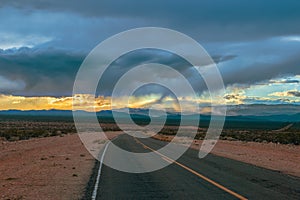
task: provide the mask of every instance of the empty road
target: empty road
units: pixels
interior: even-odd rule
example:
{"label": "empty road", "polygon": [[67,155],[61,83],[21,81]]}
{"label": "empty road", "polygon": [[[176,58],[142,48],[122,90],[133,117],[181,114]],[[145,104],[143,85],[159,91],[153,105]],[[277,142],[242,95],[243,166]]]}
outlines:
{"label": "empty road", "polygon": [[[190,148],[184,155],[167,167],[154,172],[139,174],[121,172],[110,168],[98,162],[93,170],[93,174],[88,185],[84,199],[207,199],[296,199],[300,199],[300,179],[290,176],[237,161],[213,155],[209,155],[203,159],[198,159],[198,152]],[[133,152],[144,152],[151,151],[163,147],[167,143],[152,139],[136,139],[127,135],[121,135],[112,142],[125,150]],[[114,159],[110,156],[108,144],[104,154],[100,155],[102,159]],[[162,162],[173,162],[166,157],[162,157]],[[101,165],[101,170],[98,169]]]}

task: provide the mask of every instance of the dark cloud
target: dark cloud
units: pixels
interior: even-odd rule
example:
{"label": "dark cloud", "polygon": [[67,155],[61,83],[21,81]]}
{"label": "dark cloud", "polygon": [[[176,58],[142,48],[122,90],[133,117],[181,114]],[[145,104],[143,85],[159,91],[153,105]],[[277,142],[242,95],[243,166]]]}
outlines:
{"label": "dark cloud", "polygon": [[[207,87],[203,79],[199,73],[188,61],[181,57],[172,53],[166,51],[154,49],[142,49],[144,50],[139,50],[128,53],[122,56],[112,63],[109,69],[106,71],[101,80],[105,84],[102,84],[101,90],[106,92],[108,92],[104,94],[109,96],[116,82],[121,78],[121,76],[133,68],[140,65],[152,63],[157,63],[165,65],[170,67],[176,70],[180,73],[189,81],[196,92],[200,94],[207,89]],[[140,77],[144,77],[144,80],[154,81],[157,80],[169,80],[169,82],[175,83],[178,77],[172,77],[170,73],[164,72],[159,69],[155,69],[148,73],[140,74]],[[138,95],[143,95],[151,93],[161,93],[163,98],[167,95],[172,95],[170,91],[156,85],[150,85],[152,86],[142,87],[144,88],[135,94]],[[236,58],[236,55],[216,55],[212,56],[213,62],[220,63],[232,60]],[[177,89],[181,87],[181,83],[179,80],[176,84]],[[208,64],[210,63],[202,63],[202,67]],[[134,84],[135,80],[133,77],[132,84]],[[184,89],[182,92],[185,93]]]}
{"label": "dark cloud", "polygon": [[23,81],[17,80],[12,80],[8,79],[5,77],[0,76],[0,92],[13,91],[19,91],[24,89],[25,87],[25,83]]}
{"label": "dark cloud", "polygon": [[220,69],[223,76],[224,82],[227,84],[234,84],[239,83],[251,85],[262,81],[266,81],[275,78],[284,76],[300,74],[300,70],[299,66],[300,60],[299,56],[294,55],[289,57],[284,58],[281,62],[275,63],[266,63],[264,62],[250,63],[244,66],[235,66],[233,70],[227,71],[226,67]]}
{"label": "dark cloud", "polygon": [[212,58],[216,64],[227,61],[234,59],[238,56],[236,55],[223,55],[225,56],[219,55],[215,55],[217,56],[212,56]]}
{"label": "dark cloud", "polygon": [[[76,74],[82,62],[86,55],[79,53],[72,53],[60,50],[52,49],[21,48],[17,50],[8,50],[0,52],[0,58],[1,76],[5,77],[9,80],[14,80],[25,85],[23,90],[12,90],[0,91],[9,93],[29,96],[36,95],[40,96],[47,95],[58,96],[71,95]],[[167,65],[175,69],[185,76],[191,83],[195,90],[200,93],[207,89],[205,83],[194,68],[185,60],[176,55],[158,50],[146,49],[126,54],[115,61],[105,73],[101,80],[101,92],[99,89],[99,94],[104,95],[110,95],[115,84],[124,73],[136,66],[148,63],[158,63]],[[280,63],[272,64],[258,63],[241,68],[237,67],[232,71],[227,71],[221,68],[220,69],[222,75],[226,86],[238,83],[251,85],[265,80],[269,80],[276,77],[291,74],[300,74],[300,68],[297,66],[300,61],[299,56],[288,58]],[[174,82],[177,77],[170,77],[169,74],[159,72],[159,70],[154,74],[146,74],[145,79],[153,77],[159,79],[166,79]],[[149,92],[168,93],[168,91],[156,86],[151,87],[146,87],[137,94],[140,95],[148,94]],[[215,61],[220,63],[236,59],[238,58],[234,55],[213,56]],[[235,98],[228,95],[226,98]],[[288,81],[292,83],[297,81]]]}
{"label": "dark cloud", "polygon": [[11,90],[1,91],[16,94],[14,95],[37,96],[50,95],[55,96],[68,95],[72,94],[73,83],[75,78],[76,73],[85,55],[80,55],[72,54],[61,51],[48,49],[41,50],[33,49],[23,48],[15,51],[5,51],[0,54],[0,67],[1,69],[0,74],[8,79],[15,80],[15,82],[20,82],[25,84],[24,88],[20,91]]}
{"label": "dark cloud", "polygon": [[288,91],[288,93],[286,94],[291,95],[296,97],[300,97],[300,92],[298,91]]}
{"label": "dark cloud", "polygon": [[[10,89],[6,87],[6,90],[2,89],[1,92],[10,93],[17,95],[33,96],[44,96],[44,95],[59,96],[72,95],[73,84],[78,70],[86,55],[85,54],[68,52],[51,48],[45,48],[41,49],[35,48],[21,48],[19,49],[0,50],[0,64],[1,70],[0,75],[6,77],[6,80],[15,80],[14,83],[23,83],[23,87],[22,90],[15,90],[15,87]],[[111,95],[114,85],[121,77],[125,73],[136,66],[149,63],[159,63],[172,67],[184,75],[188,79],[192,79],[195,74],[190,71],[191,65],[186,61],[180,57],[171,53],[160,50],[146,49],[143,50],[135,51],[122,56],[112,63],[101,79],[101,88],[98,89],[100,95]],[[151,92],[168,93],[167,90],[157,86],[150,86],[136,94],[141,95]],[[152,77],[159,78],[174,78],[165,73],[159,73],[158,69],[157,74],[153,74]],[[219,62],[222,60],[229,60],[229,57],[233,59],[236,56],[214,56]],[[206,87],[203,82],[203,87]]]}
{"label": "dark cloud", "polygon": [[298,80],[294,80],[288,79],[286,80],[282,80],[276,81],[278,80],[274,81],[276,80],[270,80],[269,83],[277,83],[283,84],[287,83],[285,84],[294,83],[299,83],[300,81]]}
{"label": "dark cloud", "polygon": [[228,94],[230,95],[226,95],[225,94],[224,99],[229,100],[236,100],[240,99],[240,95],[238,94]]}
{"label": "dark cloud", "polygon": [[284,102],[278,102],[278,104],[274,105],[269,105],[261,103],[261,104],[244,105],[240,105],[228,106],[227,109],[227,115],[246,115],[244,116],[251,115],[264,116],[273,115],[279,115],[284,113],[284,114],[288,115],[297,114],[299,113],[300,105],[296,105],[282,104]]}
{"label": "dark cloud", "polygon": [[86,17],[95,18],[140,19],[144,26],[162,26],[176,29],[189,34],[198,39],[207,40],[245,40],[282,35],[291,35],[300,33],[300,11],[299,13],[300,1],[288,0],[283,2],[279,0],[270,0],[262,1],[258,0],[250,1],[222,0],[180,1],[162,0],[147,1],[131,0],[127,1],[119,0],[108,0],[96,1],[92,0],[84,1],[77,0],[67,1],[58,1],[46,0],[42,1],[34,0],[26,1],[18,0],[14,1],[4,0],[0,2],[2,7],[8,6],[12,6],[16,8],[26,10],[30,13],[36,10],[43,10],[51,12],[75,13]]}

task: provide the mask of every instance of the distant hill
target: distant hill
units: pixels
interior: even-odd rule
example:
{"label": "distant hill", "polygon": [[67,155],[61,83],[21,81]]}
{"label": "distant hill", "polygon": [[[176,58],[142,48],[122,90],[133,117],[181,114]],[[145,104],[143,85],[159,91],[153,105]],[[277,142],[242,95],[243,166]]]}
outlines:
{"label": "distant hill", "polygon": [[9,115],[26,116],[70,116],[72,115],[72,111],[62,110],[33,110],[27,111],[13,110],[10,110],[6,111],[0,111],[0,115]]}
{"label": "distant hill", "polygon": [[[227,116],[225,121],[242,122],[261,122],[265,121],[270,122],[274,121],[275,122],[300,122],[300,113],[289,115],[281,115],[277,115],[255,116],[250,116],[252,115],[246,116]],[[53,117],[57,116],[62,117],[72,117],[72,111],[67,110],[47,110],[29,111],[9,110],[7,111],[0,111],[0,116],[25,116],[23,117],[30,116],[46,116]],[[139,120],[145,119],[149,119],[149,109],[129,109],[129,113],[124,112],[124,110],[120,110],[114,111],[119,118],[126,117],[130,114],[132,118],[141,119]],[[101,111],[96,113],[98,117],[113,118],[113,115],[111,110]],[[178,113],[167,112],[168,120],[180,120],[181,115]],[[162,116],[162,111],[151,111],[151,115],[156,119],[160,119]],[[185,115],[186,119],[194,120],[198,118],[199,116],[195,114],[191,114],[189,115]],[[200,120],[207,121],[211,120],[209,115],[200,115]],[[74,111],[79,112],[83,114],[89,114],[88,112],[82,111]]]}
{"label": "distant hill", "polygon": [[277,115],[259,116],[235,116],[232,118],[236,118],[238,120],[244,120],[261,121],[269,121],[286,122],[300,122],[300,113],[296,114],[288,115]]}

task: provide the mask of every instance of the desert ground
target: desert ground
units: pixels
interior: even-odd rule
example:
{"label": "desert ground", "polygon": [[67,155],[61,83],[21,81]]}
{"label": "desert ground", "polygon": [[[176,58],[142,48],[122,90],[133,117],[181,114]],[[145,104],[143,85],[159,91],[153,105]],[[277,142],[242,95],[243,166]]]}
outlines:
{"label": "desert ground", "polygon": [[[10,142],[3,140],[0,143],[0,199],[7,200],[36,199],[81,199],[84,193],[85,188],[89,180],[95,160],[85,148],[77,134],[65,134],[67,135],[41,138],[35,138],[28,140],[23,140]],[[112,138],[116,136],[118,132],[108,133],[109,137]]]}
{"label": "desert ground", "polygon": [[[77,134],[65,134],[66,131],[72,129],[67,125],[61,126],[55,123],[46,130],[50,130],[45,137],[35,138],[26,138],[26,140],[20,140],[19,135],[9,139],[3,137],[0,141],[0,186],[1,190],[0,199],[6,200],[11,199],[82,199],[93,168],[96,161],[85,148]],[[213,154],[248,163],[294,176],[300,177],[300,154],[300,146],[292,144],[282,144],[267,142],[252,142],[229,140],[219,140],[212,152]],[[123,133],[112,127],[107,126],[107,135],[111,139]],[[154,138],[160,140],[169,141],[174,137],[169,135],[157,134]],[[199,149],[202,140],[194,140],[192,148]],[[40,123],[40,127],[48,124],[46,123]],[[26,127],[38,126],[30,124]],[[55,134],[48,134],[55,131]],[[66,130],[61,129],[66,126]],[[183,137],[181,141],[185,141]]]}

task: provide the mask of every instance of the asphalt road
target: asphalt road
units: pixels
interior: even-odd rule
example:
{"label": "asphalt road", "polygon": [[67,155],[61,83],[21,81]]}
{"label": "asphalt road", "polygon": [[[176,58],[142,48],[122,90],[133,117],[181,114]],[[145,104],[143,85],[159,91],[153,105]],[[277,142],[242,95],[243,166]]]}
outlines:
{"label": "asphalt road", "polygon": [[[154,172],[138,174],[121,172],[110,168],[97,162],[95,166],[93,174],[88,185],[84,199],[182,199],[280,199],[300,199],[300,179],[273,171],[237,161],[213,155],[209,155],[203,159],[199,159],[197,151],[190,149],[174,163],[165,168]],[[152,139],[136,139],[127,135],[122,135],[112,142],[120,147],[126,150],[134,152],[145,152],[163,147],[167,143]],[[107,150],[102,159],[111,159],[108,145]],[[166,162],[169,160],[163,158],[162,162]],[[101,170],[98,169],[101,165]]]}

